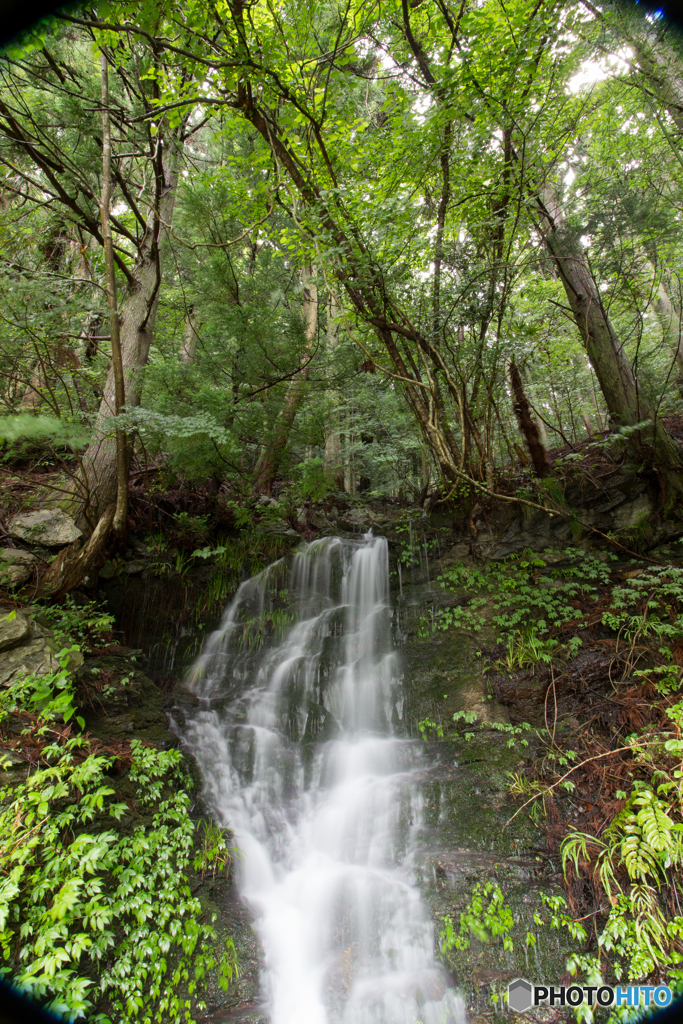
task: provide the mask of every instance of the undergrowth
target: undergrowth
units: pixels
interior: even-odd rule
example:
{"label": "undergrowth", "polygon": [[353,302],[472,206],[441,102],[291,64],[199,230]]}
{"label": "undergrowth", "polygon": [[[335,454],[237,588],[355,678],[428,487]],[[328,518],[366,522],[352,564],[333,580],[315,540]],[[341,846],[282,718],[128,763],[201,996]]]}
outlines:
{"label": "undergrowth", "polygon": [[[190,814],[189,784],[180,751],[161,751],[134,739],[111,752],[77,730],[85,726],[77,711],[74,683],[68,669],[73,646],[59,652],[60,671],[39,677],[28,675],[0,693],[0,763],[9,779],[0,791],[0,973],[70,1021],[86,1015],[94,1022],[187,1022],[202,1006],[199,989],[209,972],[216,972],[219,986],[227,988],[238,967],[231,937],[220,948],[217,933],[189,888],[188,871],[228,870],[232,854],[224,831],[204,825],[202,837]],[[84,615],[82,630],[88,631],[89,608]],[[17,778],[17,767],[29,768]]]}
{"label": "undergrowth", "polygon": [[[541,556],[526,555],[480,569],[458,567],[440,578],[443,586],[466,588],[468,603],[442,615],[436,626],[459,625],[479,630],[486,620],[479,610],[485,600],[504,641],[501,657],[491,659],[490,672],[516,677],[516,673],[533,671],[539,680],[539,701],[545,692],[545,726],[485,724],[508,734],[507,745],[533,743],[534,757],[526,769],[509,774],[509,792],[522,802],[515,815],[528,812],[546,833],[549,847],[559,852],[567,899],[553,897],[550,917],[539,915],[536,926],[566,929],[577,945],[567,964],[568,972],[588,984],[622,982],[669,985],[676,994],[683,993],[683,894],[680,889],[683,843],[683,569],[675,565],[645,567],[636,563],[616,569],[578,551],[567,551],[574,563],[551,568]],[[447,916],[440,927],[442,952],[467,948],[471,936],[510,943],[510,920],[495,887],[476,891],[458,926]],[[597,650],[605,666],[600,681],[582,682],[581,669],[572,667],[581,642],[583,657]],[[557,720],[557,689],[571,677],[571,726]],[[427,718],[419,726],[423,737],[449,738],[447,728]],[[475,714],[458,712],[454,719],[474,731]],[[610,1021],[625,1019],[626,1010],[612,1009]],[[548,718],[548,692],[553,694],[555,712]],[[592,1010],[584,1005],[580,1019],[592,1020]],[[539,935],[531,931],[526,945],[536,944]]]}

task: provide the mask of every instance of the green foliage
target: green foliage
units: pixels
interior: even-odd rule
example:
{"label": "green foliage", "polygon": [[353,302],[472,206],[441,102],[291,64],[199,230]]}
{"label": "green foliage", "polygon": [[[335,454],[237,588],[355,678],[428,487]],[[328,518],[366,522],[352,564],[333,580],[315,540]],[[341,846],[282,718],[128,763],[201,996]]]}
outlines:
{"label": "green foliage", "polygon": [[614,587],[611,596],[611,608],[603,614],[602,622],[629,641],[663,638],[670,643],[683,634],[683,568],[669,565],[634,571],[623,585]]}
{"label": "green foliage", "polygon": [[40,617],[53,631],[58,643],[64,645],[76,643],[81,645],[86,644],[98,646],[108,641],[115,626],[114,616],[102,610],[101,603],[94,600],[76,603],[72,595],[68,595],[62,604],[47,604],[41,609]]}
{"label": "green foliage", "polygon": [[294,469],[295,481],[291,494],[291,500],[295,501],[302,500],[318,501],[328,496],[332,491],[336,490],[336,485],[329,478],[325,470],[325,464],[323,459],[319,457],[312,457],[304,460]]}
{"label": "green foliage", "polygon": [[[217,936],[211,926],[203,923],[201,903],[190,895],[186,872],[191,861],[194,833],[180,752],[157,751],[132,740],[130,778],[135,787],[138,812],[152,820],[126,831],[102,830],[103,816],[121,821],[128,811],[127,805],[114,799],[116,790],[106,782],[112,759],[87,755],[87,743],[74,738],[61,747],[46,748],[42,753],[49,766],[31,774],[26,782],[2,791],[0,867],[4,876],[0,893],[0,944],[4,961],[15,971],[15,983],[72,1020],[94,1010],[99,994],[109,999],[119,1021],[189,1020],[196,986],[217,964],[211,941]],[[223,983],[228,983],[237,968],[233,949],[228,947],[221,966]]]}
{"label": "green foliage", "polygon": [[[562,844],[562,860],[565,874],[571,866],[578,875],[581,862],[590,863],[593,880],[607,899],[609,912],[598,939],[599,946],[609,954],[617,978],[644,979],[663,972],[678,962],[677,942],[683,933],[683,915],[667,913],[659,898],[662,888],[671,885],[671,871],[675,872],[683,862],[683,844],[679,787],[681,772],[676,768],[670,777],[655,788],[637,780],[625,805],[607,826],[601,839],[579,832],[569,832]],[[679,821],[672,819],[672,810]]]}
{"label": "green foliage", "polygon": [[[199,856],[201,870],[227,868],[234,850],[227,847],[222,833],[204,823],[198,854],[194,855],[197,828],[190,815],[189,779],[178,750],[160,751],[133,739],[127,784],[132,788],[136,819],[130,820],[130,804],[121,802],[109,776],[114,758],[91,753],[88,739],[61,732],[72,718],[83,728],[68,667],[71,649],[60,652],[61,669],[43,676],[25,676],[0,693],[0,724],[17,714],[40,751],[40,766],[24,780],[0,788],[0,944],[4,973],[12,971],[14,982],[70,1021],[85,1015],[104,1024],[109,1019],[96,1010],[101,1001],[112,1006],[118,1022],[190,1021],[195,1008],[202,1007],[196,992],[210,970],[218,973],[220,985],[227,988],[238,967],[231,938],[218,956],[217,936],[198,899],[192,897],[186,875]],[[62,608],[61,628],[75,632],[99,628],[89,611]]]}
{"label": "green foliage", "polygon": [[[457,566],[437,577],[441,587],[467,595],[467,604],[439,612],[435,622],[436,628],[445,629],[456,627],[477,631],[483,627],[485,620],[478,610],[490,603],[493,613],[492,622],[502,633],[498,640],[508,643],[508,655],[504,662],[514,667],[548,661],[559,650],[547,636],[551,626],[572,622],[579,628],[584,615],[570,604],[571,599],[594,597],[610,580],[609,568],[595,556],[578,549],[570,549],[562,553],[570,564],[552,568],[543,560],[543,556],[530,553],[509,556],[502,562],[488,564],[481,568]],[[576,653],[576,640],[570,653]]]}
{"label": "green foliage", "polygon": [[0,417],[0,444],[6,444],[25,439],[34,440],[48,438],[55,443],[75,448],[82,447],[88,440],[89,435],[80,424],[71,422],[66,418],[59,418],[54,416],[36,415],[25,413],[20,415],[6,415]]}
{"label": "green foliage", "polygon": [[200,824],[201,831],[200,844],[192,863],[194,872],[200,872],[202,879],[210,868],[214,879],[218,870],[224,870],[227,878],[233,856],[240,855],[239,849],[228,845],[227,836],[227,830],[216,824],[210,819],[203,819]]}
{"label": "green foliage", "polygon": [[443,739],[444,733],[442,725],[428,718],[418,721],[418,728],[421,738],[426,740],[432,735],[439,739]]}
{"label": "green foliage", "polygon": [[461,914],[457,930],[450,915],[443,918],[439,939],[442,956],[453,950],[464,950],[470,948],[472,936],[484,943],[501,940],[503,949],[510,952],[514,947],[510,935],[514,922],[512,911],[505,901],[504,893],[497,883],[475,883],[470,903]]}

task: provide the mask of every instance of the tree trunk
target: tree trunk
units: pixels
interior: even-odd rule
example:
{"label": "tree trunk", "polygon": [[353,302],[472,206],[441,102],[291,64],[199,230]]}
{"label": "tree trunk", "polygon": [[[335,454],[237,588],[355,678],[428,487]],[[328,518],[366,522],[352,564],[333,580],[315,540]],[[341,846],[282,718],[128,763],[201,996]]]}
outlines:
{"label": "tree trunk", "polygon": [[[148,217],[146,230],[132,274],[135,284],[129,288],[120,313],[120,339],[125,391],[125,408],[130,409],[139,406],[142,389],[142,369],[146,364],[153,335],[161,278],[161,268],[159,247],[163,232],[169,228],[172,222],[181,155],[177,140],[163,160],[163,183],[157,212],[153,210]],[[112,434],[112,420],[116,407],[114,370],[112,366],[107,378],[94,430],[94,438],[83,456],[86,478],[85,485],[76,499],[78,509],[92,528],[104,509],[115,501],[117,484],[116,441]]]}
{"label": "tree trunk", "polygon": [[652,306],[661,328],[663,340],[669,348],[676,366],[675,377],[679,384],[679,388],[683,387],[683,339],[681,329],[681,315],[670,297],[664,284],[660,281],[657,292],[653,299]]}
{"label": "tree trunk", "polygon": [[41,597],[49,596],[59,598],[79,586],[84,582],[89,583],[89,576],[94,579],[106,559],[105,548],[108,535],[113,523],[116,510],[116,505],[112,504],[103,513],[85,547],[80,547],[81,542],[77,541],[60,551],[49,567],[40,584],[39,591]]}
{"label": "tree trunk", "polygon": [[648,402],[639,395],[633,372],[609,321],[594,279],[583,255],[566,240],[563,216],[549,190],[544,190],[539,202],[541,213],[541,228],[545,245],[552,257],[591,363],[594,369],[612,419],[617,426],[633,425],[651,416],[653,411]]}
{"label": "tree trunk", "polygon": [[[100,207],[106,278],[106,289],[110,320],[112,359],[111,371],[114,379],[114,415],[119,418],[125,403],[124,374],[120,338],[120,328],[118,311],[113,246],[109,213],[111,196],[111,136],[109,110],[108,64],[106,54],[101,52],[101,82],[103,141],[103,183]],[[121,537],[125,535],[128,504],[128,474],[127,441],[125,432],[117,426],[115,431],[116,449],[116,503],[113,524],[114,533]]]}
{"label": "tree trunk", "polygon": [[303,296],[303,310],[307,343],[305,348],[303,364],[297,374],[290,382],[283,407],[279,414],[272,440],[263,450],[256,467],[253,489],[254,493],[270,495],[291,431],[295,419],[304,394],[310,356],[314,346],[317,326],[318,295],[314,275],[314,268],[308,267],[302,272]]}
{"label": "tree trunk", "polygon": [[651,421],[649,425],[628,438],[627,443],[637,457],[646,457],[659,473],[663,491],[680,491],[683,485],[680,474],[683,458],[680,448],[663,427],[650,402],[640,394],[629,362],[611,325],[592,274],[585,258],[566,238],[563,218],[550,191],[546,188],[538,198],[541,215],[540,227],[546,247],[553,259],[605,401],[613,424],[619,427],[632,427],[645,420]]}
{"label": "tree trunk", "polygon": [[183,343],[180,354],[180,361],[186,365],[191,365],[194,361],[196,355],[197,341],[198,340],[196,327],[197,323],[196,313],[191,306],[186,321],[183,336]]}
{"label": "tree trunk", "polygon": [[521,432],[523,436],[536,474],[541,478],[552,473],[545,448],[541,440],[538,427],[532,415],[530,406],[525,393],[520,373],[515,363],[511,360],[509,370],[513,401],[513,409]]}
{"label": "tree trunk", "polygon": [[[323,466],[326,478],[335,484],[339,490],[344,491],[344,479],[342,462],[341,429],[339,402],[339,394],[336,390],[331,393],[333,407],[330,419],[330,424],[325,434],[325,442]],[[328,351],[331,356],[337,348],[339,336],[339,326],[336,320],[339,314],[334,297],[330,295],[328,299],[328,322],[327,331]]]}

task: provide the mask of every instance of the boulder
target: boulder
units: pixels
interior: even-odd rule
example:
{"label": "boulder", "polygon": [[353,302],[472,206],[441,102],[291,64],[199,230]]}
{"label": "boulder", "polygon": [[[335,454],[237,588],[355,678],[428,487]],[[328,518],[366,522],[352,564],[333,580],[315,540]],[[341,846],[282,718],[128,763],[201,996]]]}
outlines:
{"label": "boulder", "polygon": [[82,532],[68,514],[59,509],[43,509],[36,511],[24,513],[14,517],[9,526],[9,533],[13,537],[27,542],[44,545],[48,547],[63,547],[77,540],[82,536]]}
{"label": "boulder", "polygon": [[375,516],[368,508],[353,508],[336,521],[339,528],[347,532],[366,532],[371,529],[375,521]]}
{"label": "boulder", "polygon": [[[58,649],[50,630],[42,626],[31,617],[29,609],[15,612],[15,617],[10,620],[8,615],[0,615],[0,686],[5,687],[21,677],[29,674],[42,675],[59,670]],[[83,656],[78,652],[72,652],[69,661],[69,668],[73,670],[83,664]]]}
{"label": "boulder", "polygon": [[99,571],[99,578],[107,580],[121,574],[123,570],[123,563],[119,558],[114,560],[108,560]]}
{"label": "boulder", "polygon": [[32,634],[30,620],[19,612],[0,615],[0,652],[9,650],[29,640]]}
{"label": "boulder", "polygon": [[34,554],[20,549],[10,548],[1,548],[0,553],[0,578],[5,577],[10,584],[16,584],[24,581],[32,574],[33,565],[37,560]]}
{"label": "boulder", "polygon": [[141,573],[148,568],[147,562],[131,560],[125,563],[124,567],[124,572],[129,575],[135,575]]}

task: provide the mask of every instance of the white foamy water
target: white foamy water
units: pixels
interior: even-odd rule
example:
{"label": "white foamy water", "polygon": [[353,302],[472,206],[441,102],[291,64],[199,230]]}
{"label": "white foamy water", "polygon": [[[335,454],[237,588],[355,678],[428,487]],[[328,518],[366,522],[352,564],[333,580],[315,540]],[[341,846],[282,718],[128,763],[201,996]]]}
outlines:
{"label": "white foamy water", "polygon": [[[393,736],[401,705],[395,652],[391,649],[387,543],[369,534],[359,542],[328,538],[311,543],[295,556],[290,571],[280,562],[242,585],[194,667],[190,680],[203,704],[187,724],[185,736],[201,767],[205,798],[217,819],[233,829],[244,859],[238,870],[240,891],[253,912],[264,955],[262,990],[272,1024],[465,1024],[464,1008],[434,956],[434,928],[413,877],[413,862],[421,832],[422,802],[415,775],[423,766],[420,744]],[[287,601],[296,616],[279,641],[250,654],[249,644],[276,601]]]}

